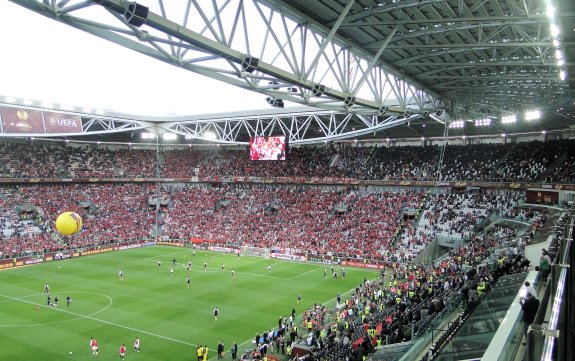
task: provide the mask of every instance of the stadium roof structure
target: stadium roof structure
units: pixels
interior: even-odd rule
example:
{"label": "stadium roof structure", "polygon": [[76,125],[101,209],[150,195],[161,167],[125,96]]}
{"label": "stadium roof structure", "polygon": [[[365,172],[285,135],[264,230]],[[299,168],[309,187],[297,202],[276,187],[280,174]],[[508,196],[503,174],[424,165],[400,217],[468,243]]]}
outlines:
{"label": "stadium roof structure", "polygon": [[[77,109],[57,111],[81,119],[81,130],[72,132],[51,131],[35,132],[3,131],[0,136],[92,137],[120,133],[130,137],[136,132],[174,133],[191,140],[247,145],[250,136],[285,134],[292,144],[309,144],[345,139],[423,138],[444,136],[556,131],[573,128],[575,119],[575,3],[570,0],[516,0],[498,1],[456,0],[295,0],[148,1],[145,5],[123,0],[9,0],[38,13],[160,61],[263,95],[271,106],[268,110],[171,117],[146,117],[110,112],[95,114]],[[40,105],[4,101],[0,106],[55,112]],[[543,119],[536,121],[525,111],[539,110]],[[285,102],[300,104],[296,107],[283,108]]]}

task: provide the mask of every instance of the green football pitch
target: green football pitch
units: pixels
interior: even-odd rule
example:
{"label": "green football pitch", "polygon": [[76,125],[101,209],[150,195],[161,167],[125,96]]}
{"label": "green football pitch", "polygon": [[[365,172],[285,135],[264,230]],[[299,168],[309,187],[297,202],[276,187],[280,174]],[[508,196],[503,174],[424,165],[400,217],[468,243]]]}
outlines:
{"label": "green football pitch", "polygon": [[[256,334],[277,327],[279,317],[288,316],[294,307],[300,323],[301,313],[315,302],[333,305],[338,292],[345,294],[364,280],[377,277],[377,273],[368,269],[346,268],[346,279],[323,278],[324,265],[299,263],[219,253],[199,251],[193,256],[192,249],[158,246],[83,257],[0,271],[0,360],[119,360],[119,346],[126,345],[126,360],[195,360],[196,345],[200,344],[209,346],[209,359],[216,359],[216,347],[219,340],[225,343],[225,359],[230,360],[229,349],[234,341],[238,343],[240,350],[253,346],[252,341]],[[59,297],[59,306],[48,306],[44,288],[45,283],[49,285],[51,298]],[[92,357],[89,347],[90,336],[98,339],[100,354]],[[136,336],[141,339],[141,353],[132,351]],[[174,257],[177,261],[172,277],[170,271]],[[214,319],[213,311],[216,306],[219,310],[218,320]],[[189,273],[185,268],[190,260],[193,266]],[[297,293],[302,295],[303,301],[297,305]],[[72,299],[70,306],[65,305],[67,295]],[[186,284],[187,274],[191,277],[190,288]],[[119,278],[119,271],[124,272],[124,280]],[[236,276],[232,278],[232,268]]]}

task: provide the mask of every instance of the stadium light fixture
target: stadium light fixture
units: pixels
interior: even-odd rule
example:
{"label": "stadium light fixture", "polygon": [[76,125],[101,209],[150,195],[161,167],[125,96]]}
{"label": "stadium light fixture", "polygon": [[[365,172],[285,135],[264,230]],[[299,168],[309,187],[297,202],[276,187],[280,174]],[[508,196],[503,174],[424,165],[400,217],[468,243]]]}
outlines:
{"label": "stadium light fixture", "polygon": [[560,32],[560,30],[557,24],[553,23],[551,23],[550,26],[550,33],[552,37],[557,38],[559,36]]}
{"label": "stadium light fixture", "polygon": [[156,134],[154,133],[148,132],[144,132],[141,137],[143,138],[141,139],[154,139],[156,138]]}
{"label": "stadium light fixture", "polygon": [[215,133],[210,131],[209,131],[205,133],[204,133],[203,137],[205,138],[203,139],[210,140],[215,140],[217,138]]}
{"label": "stadium light fixture", "polygon": [[558,61],[559,60],[563,59],[563,53],[560,49],[556,49],[555,53],[555,57]]}
{"label": "stadium light fixture", "polygon": [[273,107],[280,108],[284,108],[284,101],[281,99],[276,98],[269,96],[268,96],[265,98],[267,103]]}
{"label": "stadium light fixture", "polygon": [[491,119],[489,118],[485,118],[481,119],[476,119],[474,122],[476,127],[483,127],[491,125]]}
{"label": "stadium light fixture", "polygon": [[502,116],[501,121],[502,124],[509,124],[514,123],[517,121],[517,117],[514,113],[513,115]]}
{"label": "stadium light fixture", "polygon": [[541,112],[538,110],[533,110],[531,111],[526,111],[525,114],[525,120],[528,121],[537,120],[541,118]]}
{"label": "stadium light fixture", "polygon": [[565,70],[561,70],[559,74],[559,77],[563,82],[566,78],[566,74]]}
{"label": "stadium light fixture", "polygon": [[555,14],[555,9],[552,4],[548,3],[546,9],[546,13],[549,18],[554,18]]}
{"label": "stadium light fixture", "polygon": [[559,42],[558,39],[553,39],[553,46],[557,47],[559,46]]}
{"label": "stadium light fixture", "polygon": [[185,138],[187,140],[191,140],[192,138],[192,136],[190,135],[185,135],[184,139]]}
{"label": "stadium light fixture", "polygon": [[163,133],[162,136],[163,140],[175,140],[177,139],[177,135],[174,133]]}
{"label": "stadium light fixture", "polygon": [[458,121],[454,121],[449,124],[448,128],[452,129],[456,129],[463,128],[464,126],[464,121],[462,120],[456,120]]}

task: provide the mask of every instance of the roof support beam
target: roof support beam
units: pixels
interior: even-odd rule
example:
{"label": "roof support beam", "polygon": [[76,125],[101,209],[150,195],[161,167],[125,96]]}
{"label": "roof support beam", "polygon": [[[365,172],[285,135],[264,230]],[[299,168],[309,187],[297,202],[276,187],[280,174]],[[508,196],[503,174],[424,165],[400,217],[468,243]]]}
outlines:
{"label": "roof support beam", "polygon": [[368,76],[370,75],[373,68],[376,64],[381,55],[388,45],[394,36],[397,30],[396,26],[392,31],[387,37],[375,55],[374,55],[367,68],[363,73],[362,76],[351,93],[355,96],[365,81]]}
{"label": "roof support beam", "polygon": [[[488,23],[491,21],[502,21],[511,25],[518,21],[528,20],[528,19],[540,22],[544,21],[549,22],[550,20],[548,16],[544,15],[531,15],[529,16],[498,16],[476,17],[460,17],[444,18],[422,19],[406,19],[382,21],[376,21],[361,23],[355,23],[351,24],[345,23],[340,26],[341,28],[352,27],[356,28],[361,27],[388,26],[399,26],[417,24],[417,25],[426,24],[438,24],[461,23],[477,24]],[[560,17],[575,17],[575,13],[568,13]]]}
{"label": "roof support beam", "polygon": [[[502,21],[482,23],[464,24],[453,25],[434,27],[422,30],[404,33],[395,37],[394,42],[423,36],[427,36],[435,34],[439,34],[452,31],[467,30],[480,27],[481,28],[495,27],[499,26],[502,27],[512,25],[527,25],[540,23],[542,21],[538,20],[527,19],[525,20],[517,21],[513,23]],[[378,46],[383,40],[370,43],[364,45],[368,47]]]}
{"label": "roof support beam", "polygon": [[[397,3],[373,7],[369,9],[355,13],[346,18],[344,24],[355,25],[355,22],[359,21],[374,15],[400,10],[406,9],[414,7],[420,7],[431,4],[440,3],[444,2],[446,0],[406,0]],[[332,26],[332,23],[328,23],[328,25]]]}
{"label": "roof support beam", "polygon": [[319,60],[323,55],[323,53],[326,48],[330,44],[340,25],[349,11],[351,7],[355,2],[355,0],[350,0],[346,6],[342,11],[337,21],[333,24],[331,29],[328,35],[324,41],[321,45],[320,48],[305,74],[306,80],[310,76],[311,72],[315,69]]}
{"label": "roof support beam", "polygon": [[[473,50],[474,46],[485,48],[526,48],[541,47],[548,48],[554,46],[549,42],[496,42],[492,43],[480,43],[474,44],[470,43],[452,44],[407,44],[403,45],[397,44],[388,45],[387,49],[450,49],[457,48]],[[564,42],[561,47],[566,47],[575,46],[575,42]],[[367,44],[365,48],[373,48],[372,44]]]}

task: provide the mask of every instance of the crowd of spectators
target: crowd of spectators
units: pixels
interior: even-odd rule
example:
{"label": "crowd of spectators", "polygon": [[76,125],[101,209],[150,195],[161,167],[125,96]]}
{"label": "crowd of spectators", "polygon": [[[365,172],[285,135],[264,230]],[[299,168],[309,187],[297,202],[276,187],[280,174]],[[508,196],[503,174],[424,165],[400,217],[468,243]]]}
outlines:
{"label": "crowd of spectators", "polygon": [[[311,322],[309,343],[315,346],[309,360],[341,360],[370,352],[374,345],[410,340],[412,326],[450,306],[457,297],[474,302],[503,275],[526,270],[521,254],[525,240],[517,239],[514,246],[496,256],[499,261],[494,268],[485,267],[485,261],[494,257],[497,240],[515,237],[512,227],[498,226],[480,236],[473,227],[494,214],[529,223],[531,236],[545,223],[546,215],[538,211],[519,207],[519,192],[490,192],[458,194],[428,193],[421,191],[359,190],[355,188],[329,188],[288,185],[165,185],[159,190],[155,184],[128,183],[112,184],[68,184],[3,187],[0,196],[0,259],[104,245],[121,241],[149,238],[155,225],[160,225],[166,238],[181,240],[194,239],[228,245],[290,249],[294,252],[375,259],[394,263],[391,280],[365,281],[351,292],[351,296],[330,310],[322,305],[311,306],[302,321]],[[15,148],[19,155],[8,159],[4,156],[15,150],[0,145],[0,158],[5,174],[17,177],[59,176],[63,175],[153,177],[158,170],[170,177],[243,175],[266,176],[331,176],[376,179],[425,179],[436,173],[435,160],[439,147],[351,148],[292,149],[292,162],[248,162],[243,151],[175,151],[162,153],[164,162],[157,168],[155,151],[140,151],[67,148],[31,151],[24,144]],[[506,145],[496,149],[482,145],[463,147],[447,147],[442,176],[459,180],[468,177],[490,180],[530,179],[551,174],[560,177],[570,166],[560,167],[562,158],[568,159],[566,145],[535,142],[528,145]],[[446,257],[428,266],[411,262],[430,240],[440,236],[467,240],[465,245],[454,248]],[[85,219],[83,232],[71,237],[62,237],[54,232],[52,220],[63,211],[75,211]],[[167,200],[160,212],[150,205],[150,199],[159,198]],[[491,157],[515,163],[510,165],[496,164]],[[61,168],[63,158],[75,167]],[[33,165],[24,168],[19,162]]]}
{"label": "crowd of spectators", "polygon": [[164,211],[164,234],[173,239],[186,239],[194,238],[212,242],[258,247],[273,247],[298,250],[306,253],[344,255],[363,258],[382,259],[386,255],[400,223],[403,209],[420,205],[423,192],[362,192],[354,190],[329,190],[307,187],[285,186],[226,186],[219,188],[196,187],[172,192],[173,207]]}
{"label": "crowd of spectators", "polygon": [[[350,292],[350,296],[345,300],[338,295],[335,309],[325,312],[325,306],[316,304],[303,314],[304,325],[311,320],[313,324],[309,328],[304,326],[305,331],[298,341],[313,346],[313,350],[302,360],[362,360],[364,356],[372,352],[375,346],[407,341],[424,330],[429,320],[440,315],[457,304],[467,308],[474,308],[480,299],[495,285],[500,277],[525,271],[529,264],[524,255],[524,241],[508,229],[503,234],[490,232],[484,235],[476,235],[469,240],[466,245],[455,248],[445,257],[428,265],[409,262],[401,263],[391,270],[391,278],[386,281],[383,277],[370,281],[366,280]],[[511,247],[503,248],[499,247],[504,240],[510,240]],[[533,213],[533,218],[527,218],[530,222],[539,215]]]}
{"label": "crowd of spectators", "polygon": [[[228,185],[216,187],[165,184],[160,190],[153,184],[127,184],[105,184],[35,185],[12,188],[8,195],[2,196],[0,230],[6,239],[2,244],[3,256],[8,257],[24,253],[52,252],[71,245],[52,231],[54,225],[43,220],[54,220],[62,211],[75,211],[85,219],[83,232],[70,238],[77,247],[150,237],[158,225],[165,239],[189,241],[194,240],[237,247],[243,246],[290,250],[294,252],[350,258],[370,259],[388,262],[405,262],[414,258],[435,237],[462,239],[472,237],[474,226],[495,212],[504,213],[509,218],[521,219],[533,215],[526,210],[513,210],[519,199],[517,193],[449,194],[427,194],[421,191],[361,191],[354,188],[329,189],[308,186]],[[33,214],[35,221],[21,219],[28,214],[17,207],[23,207]],[[152,203],[156,198],[162,201],[161,212],[156,212]],[[416,211],[418,216],[416,225],[407,214],[413,215]],[[34,246],[28,243],[35,239]]]}
{"label": "crowd of spectators", "polygon": [[336,146],[289,148],[286,161],[250,161],[248,149],[225,150],[222,146],[205,149],[190,148],[175,150],[110,149],[97,146],[46,145],[33,143],[0,143],[0,177],[23,178],[57,177],[68,178],[99,177],[146,177],[187,178],[195,176],[201,180],[222,177],[293,177],[371,180],[430,180],[453,181],[475,180],[486,181],[538,181],[573,182],[575,150],[575,140],[554,140],[545,142],[535,141],[520,143],[494,144],[446,145],[441,166],[439,162],[442,146],[346,147]]}
{"label": "crowd of spectators", "polygon": [[156,152],[151,150],[109,149],[104,147],[84,146],[80,147],[68,146],[64,143],[57,145],[51,145],[20,143],[1,143],[0,148],[0,177],[9,178],[78,178],[101,177],[154,177],[156,173]]}
{"label": "crowd of spectators", "polygon": [[[10,188],[5,193],[0,220],[0,231],[6,237],[0,243],[0,253],[2,258],[7,258],[104,245],[118,242],[149,238],[156,221],[156,212],[152,210],[148,203],[149,197],[155,193],[155,185],[133,184],[106,184],[77,185],[35,185]],[[81,233],[68,237],[63,237],[54,232],[54,221],[60,213],[66,211],[77,212],[85,220]],[[21,231],[30,223],[35,224],[33,233]],[[30,217],[23,219],[24,214],[21,209],[29,210]]]}

